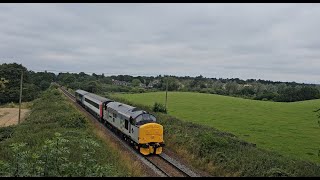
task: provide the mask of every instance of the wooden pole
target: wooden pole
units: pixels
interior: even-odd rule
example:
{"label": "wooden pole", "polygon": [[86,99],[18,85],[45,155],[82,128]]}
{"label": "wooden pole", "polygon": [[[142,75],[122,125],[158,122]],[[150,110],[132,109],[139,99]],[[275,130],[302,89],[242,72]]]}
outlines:
{"label": "wooden pole", "polygon": [[165,107],[167,110],[167,98],[168,84],[168,79],[167,77],[166,88],[166,94]]}
{"label": "wooden pole", "polygon": [[23,76],[23,72],[22,70],[21,75],[20,90],[19,106],[19,113],[18,124],[20,124],[21,110],[21,104],[22,94],[22,90]]}

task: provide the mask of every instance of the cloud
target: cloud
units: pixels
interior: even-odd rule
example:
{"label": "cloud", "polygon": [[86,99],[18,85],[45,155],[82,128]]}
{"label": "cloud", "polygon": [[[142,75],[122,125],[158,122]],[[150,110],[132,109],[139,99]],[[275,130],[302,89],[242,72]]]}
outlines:
{"label": "cloud", "polygon": [[195,76],[201,74],[208,77],[239,78],[246,79],[250,78],[313,83],[319,83],[318,79],[320,66],[320,37],[317,32],[320,27],[320,7],[315,4],[1,4],[0,9],[0,63],[15,61],[24,65],[29,69],[46,70],[51,69],[65,71],[82,72],[92,72],[110,74],[158,75],[163,74]]}

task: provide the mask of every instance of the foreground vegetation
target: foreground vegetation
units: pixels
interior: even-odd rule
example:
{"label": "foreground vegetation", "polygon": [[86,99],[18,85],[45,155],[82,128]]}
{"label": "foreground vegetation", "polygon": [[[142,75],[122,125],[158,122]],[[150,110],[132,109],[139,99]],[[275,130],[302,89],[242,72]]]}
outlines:
{"label": "foreground vegetation", "polygon": [[[272,151],[265,150],[255,146],[254,144],[241,140],[232,134],[220,131],[214,128],[189,122],[185,119],[181,120],[166,114],[158,113],[154,113],[157,117],[158,121],[164,126],[164,137],[167,148],[175,152],[184,159],[190,163],[194,167],[205,171],[214,176],[320,176],[320,166],[315,163],[294,159],[284,156]],[[138,107],[146,110],[152,112],[152,108],[149,106],[133,103],[125,99],[114,96],[109,96],[109,98]],[[173,106],[169,104],[169,113],[174,111],[170,110]],[[145,99],[148,99],[148,95],[144,94]],[[171,98],[169,102],[174,100],[170,94]]]}
{"label": "foreground vegetation", "polygon": [[140,166],[133,167],[132,162],[122,156],[117,149],[115,149],[105,142],[94,133],[96,131],[86,118],[77,111],[62,95],[57,89],[51,87],[41,95],[41,98],[34,101],[31,114],[26,120],[19,125],[2,128],[0,128],[0,176],[139,176],[143,175]]}
{"label": "foreground vegetation", "polygon": [[[212,127],[235,134],[240,138],[256,144],[260,147],[267,149],[276,151],[282,154],[315,162],[320,162],[320,157],[317,155],[320,149],[319,144],[320,135],[317,115],[314,111],[320,108],[320,100],[314,100],[290,103],[286,103],[258,101],[231,97],[197,93],[171,92],[168,95],[168,113],[183,120],[200,124]],[[131,94],[119,94],[118,96],[128,99],[129,101],[151,106],[156,102],[164,102],[165,96],[165,92],[157,92],[155,93]]]}

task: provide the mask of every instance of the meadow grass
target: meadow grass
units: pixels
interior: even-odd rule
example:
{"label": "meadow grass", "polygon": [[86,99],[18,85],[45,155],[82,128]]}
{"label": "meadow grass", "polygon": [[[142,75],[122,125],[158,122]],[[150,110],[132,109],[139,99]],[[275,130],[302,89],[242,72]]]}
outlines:
{"label": "meadow grass", "polygon": [[[320,108],[320,100],[313,100],[289,103],[252,100],[232,97],[210,94],[183,92],[168,92],[168,114],[188,122],[192,122],[203,125],[216,128],[222,131],[230,132],[239,138],[256,144],[259,148],[275,151],[283,155],[313,162],[320,163],[320,158],[318,154],[320,150],[320,130],[317,115],[314,111]],[[165,92],[156,92],[152,93],[130,94],[114,94],[111,96],[124,98],[131,102],[144,105],[151,106],[156,102],[164,103],[165,99]]]}
{"label": "meadow grass", "polygon": [[299,177],[320,176],[320,166],[313,162],[295,159],[291,157],[285,156],[273,151],[263,149],[253,144],[240,139],[231,133],[221,131],[215,128],[206,125],[202,125],[178,118],[174,117],[170,115],[157,112],[152,112],[152,107],[131,102],[125,99],[109,95],[106,96],[116,101],[131,105],[153,113],[157,118],[158,123],[164,126],[164,134],[165,150],[170,150],[176,153],[176,158],[183,159],[196,169],[204,171],[210,175],[215,176],[252,176],[256,177],[265,176],[277,177],[281,176],[297,176]]}

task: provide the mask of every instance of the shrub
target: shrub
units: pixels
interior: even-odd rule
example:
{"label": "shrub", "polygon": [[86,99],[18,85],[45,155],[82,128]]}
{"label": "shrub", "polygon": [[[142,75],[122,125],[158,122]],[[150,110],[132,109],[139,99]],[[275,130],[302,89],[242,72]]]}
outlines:
{"label": "shrub", "polygon": [[156,102],[153,107],[153,111],[156,112],[160,112],[167,113],[167,109],[166,108],[163,104],[159,103]]}
{"label": "shrub", "polygon": [[289,177],[290,175],[286,172],[285,171],[278,168],[272,168],[267,172],[266,172],[265,176],[272,177]]}
{"label": "shrub", "polygon": [[9,127],[4,127],[0,128],[0,142],[11,137],[14,132],[14,127],[12,126],[7,126]]}
{"label": "shrub", "polygon": [[114,168],[111,164],[103,165],[99,164],[97,156],[94,155],[99,144],[91,138],[86,138],[79,141],[81,149],[79,149],[82,155],[79,161],[72,162],[70,158],[70,145],[69,140],[64,138],[61,134],[56,132],[52,139],[46,139],[41,149],[35,152],[33,151],[27,150],[27,143],[14,143],[10,145],[11,149],[11,160],[7,162],[0,161],[0,176],[12,176],[17,177],[42,176],[46,177],[50,176],[52,177],[57,176],[61,177],[66,176],[103,176],[118,175]]}

